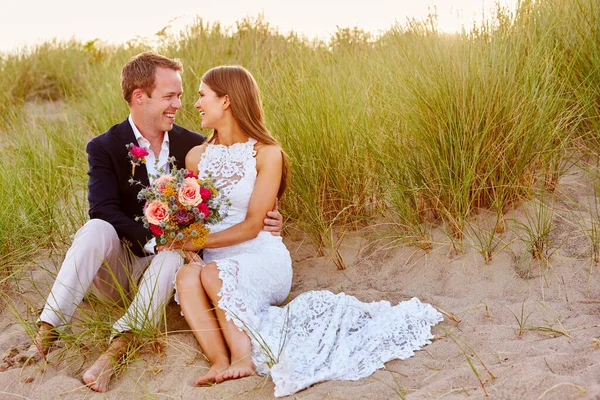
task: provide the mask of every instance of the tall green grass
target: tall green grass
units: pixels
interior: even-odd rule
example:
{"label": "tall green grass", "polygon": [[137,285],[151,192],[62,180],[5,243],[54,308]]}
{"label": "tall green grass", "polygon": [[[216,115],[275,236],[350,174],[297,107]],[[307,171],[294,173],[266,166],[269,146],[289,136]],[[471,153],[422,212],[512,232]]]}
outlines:
{"label": "tall green grass", "polygon": [[[119,90],[119,69],[134,54],[150,49],[184,61],[184,108],[178,115],[178,123],[199,130],[198,114],[193,108],[201,74],[218,64],[242,64],[254,74],[262,90],[268,125],[292,159],[292,183],[280,206],[290,223],[307,233],[320,253],[330,253],[344,267],[336,248],[343,233],[379,218],[382,212],[397,230],[387,235],[401,237],[427,248],[429,224],[442,224],[451,239],[460,244],[471,214],[479,208],[488,208],[498,215],[497,233],[502,231],[505,210],[530,196],[541,181],[551,191],[575,150],[597,151],[600,116],[600,8],[594,0],[548,0],[543,2],[523,1],[514,13],[499,8],[492,20],[456,35],[438,33],[434,18],[394,27],[376,38],[359,29],[340,29],[326,42],[307,39],[294,34],[282,35],[261,17],[239,21],[233,28],[198,20],[178,35],[161,34],[156,45],[135,41],[110,47],[97,42],[52,42],[0,59],[0,81],[4,89],[0,95],[0,130],[3,143],[15,150],[1,161],[0,202],[15,217],[1,222],[0,254],[18,251],[17,241],[37,248],[52,245],[56,236],[63,237],[85,219],[85,194],[85,141],[125,118],[128,112]],[[22,104],[43,100],[61,100],[69,109],[67,120],[35,125],[35,135]],[[62,215],[74,206],[79,211],[65,219]]]}
{"label": "tall green grass", "polygon": [[[422,23],[412,29],[390,31],[385,39],[396,50],[392,52],[388,46],[381,49],[388,54],[388,80],[400,81],[403,88],[401,96],[394,96],[397,86],[387,86],[385,98],[396,98],[387,115],[401,122],[396,133],[381,141],[380,158],[399,191],[410,193],[399,197],[410,199],[413,210],[428,210],[429,218],[443,220],[454,237],[461,238],[468,216],[478,207],[491,208],[501,214],[508,206],[529,194],[538,171],[550,167],[551,160],[561,157],[565,141],[569,140],[569,124],[574,114],[565,98],[566,90],[554,62],[555,54],[543,45],[544,38],[533,44],[528,25],[500,24],[493,30],[485,26],[480,30],[458,36],[444,37]],[[395,164],[390,161],[390,149],[392,154],[403,155]],[[502,18],[508,16],[498,15],[498,24]]]}
{"label": "tall green grass", "polygon": [[41,250],[58,248],[63,249],[65,244],[70,242],[70,237],[85,220],[87,209],[84,199],[86,160],[82,149],[85,144],[86,136],[81,134],[80,125],[62,119],[53,121],[39,120],[32,116],[14,121],[9,134],[2,138],[3,156],[0,160],[0,205],[3,211],[0,240],[0,283],[24,265],[34,261],[34,255]]}

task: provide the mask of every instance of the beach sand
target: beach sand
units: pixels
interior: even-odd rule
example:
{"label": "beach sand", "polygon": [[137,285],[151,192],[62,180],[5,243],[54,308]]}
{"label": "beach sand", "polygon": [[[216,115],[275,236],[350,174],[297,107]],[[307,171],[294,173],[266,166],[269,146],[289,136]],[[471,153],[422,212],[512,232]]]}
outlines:
{"label": "beach sand", "polygon": [[[329,257],[316,257],[314,247],[299,235],[288,235],[285,241],[293,256],[294,278],[291,299],[304,291],[324,289],[353,295],[363,301],[387,300],[394,304],[415,297],[432,304],[445,314],[444,321],[433,328],[434,340],[409,359],[388,362],[385,369],[358,381],[332,381],[319,383],[293,396],[298,399],[478,399],[486,396],[495,399],[593,399],[600,395],[600,267],[591,261],[589,237],[584,234],[581,224],[593,201],[592,183],[583,171],[574,168],[563,175],[551,202],[552,224],[547,261],[533,260],[526,244],[519,238],[517,221],[525,224],[535,213],[536,201],[526,202],[506,215],[508,230],[497,236],[501,241],[489,264],[485,264],[471,235],[464,235],[461,251],[454,251],[449,237],[439,227],[432,230],[433,246],[429,252],[404,244],[392,245],[373,240],[373,226],[348,234],[340,248],[347,270],[338,271]],[[195,388],[192,381],[208,367],[176,304],[170,303],[167,318],[168,330],[161,353],[145,349],[111,383],[107,394],[93,393],[82,384],[81,375],[100,353],[102,346],[87,347],[83,336],[79,351],[61,351],[61,341],[45,363],[0,372],[0,399],[127,399],[131,398],[182,399],[260,399],[273,397],[273,383],[269,378],[255,376],[206,388]],[[10,296],[11,302],[0,315],[0,351],[29,342],[30,338],[14,316],[15,312],[32,321],[48,292],[53,272],[61,260],[42,257],[38,266],[32,268]],[[473,226],[490,225],[494,217],[483,211],[473,217]],[[89,312],[91,306],[84,304],[80,313]]]}

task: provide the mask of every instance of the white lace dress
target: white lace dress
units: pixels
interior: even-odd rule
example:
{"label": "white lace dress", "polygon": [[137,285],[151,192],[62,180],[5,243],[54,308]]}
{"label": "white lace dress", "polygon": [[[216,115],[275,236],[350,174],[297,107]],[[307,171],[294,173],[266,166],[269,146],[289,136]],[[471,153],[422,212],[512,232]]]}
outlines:
{"label": "white lace dress", "polygon": [[[264,375],[270,373],[275,384],[275,397],[290,395],[317,382],[328,380],[356,380],[369,375],[392,359],[404,359],[414,355],[413,351],[429,343],[431,327],[443,318],[431,305],[422,303],[415,298],[392,307],[388,301],[364,303],[344,293],[334,294],[327,291],[311,291],[300,295],[283,307],[277,307],[288,297],[292,279],[291,258],[281,238],[262,231],[255,239],[228,247],[204,250],[204,262],[216,262],[223,285],[220,294],[219,306],[238,327],[248,333],[252,342],[252,357],[257,373]],[[200,178],[212,174],[221,190],[220,195],[230,199],[231,204],[223,221],[211,227],[212,232],[223,230],[244,220],[256,178],[255,139],[229,146],[209,144],[199,163]]]}

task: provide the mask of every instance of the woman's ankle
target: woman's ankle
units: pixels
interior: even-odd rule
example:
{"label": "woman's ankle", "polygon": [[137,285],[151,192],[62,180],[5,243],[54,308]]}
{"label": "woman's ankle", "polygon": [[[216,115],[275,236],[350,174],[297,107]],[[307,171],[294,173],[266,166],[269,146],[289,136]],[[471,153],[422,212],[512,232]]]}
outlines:
{"label": "woman's ankle", "polygon": [[225,368],[229,366],[230,365],[230,361],[229,357],[219,357],[214,360],[208,360],[210,361],[212,366],[214,367]]}

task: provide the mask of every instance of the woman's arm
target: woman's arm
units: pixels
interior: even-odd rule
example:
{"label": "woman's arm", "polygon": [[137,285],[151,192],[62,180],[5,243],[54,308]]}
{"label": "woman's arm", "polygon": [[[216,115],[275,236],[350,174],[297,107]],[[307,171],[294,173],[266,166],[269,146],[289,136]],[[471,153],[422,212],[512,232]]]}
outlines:
{"label": "woman's arm", "polygon": [[186,169],[193,171],[196,176],[198,175],[198,165],[201,157],[207,147],[207,143],[201,144],[203,145],[196,146],[189,150],[187,154],[185,159],[185,163]]}
{"label": "woman's arm", "polygon": [[[257,176],[254,188],[250,199],[247,213],[244,221],[222,231],[214,233],[209,233],[207,240],[201,248],[210,248],[225,247],[240,243],[257,237],[264,225],[263,220],[268,211],[272,210],[275,203],[280,184],[283,165],[281,149],[277,146],[273,145],[265,145],[257,148],[256,160]],[[182,247],[186,250],[199,251],[200,247],[194,245],[188,242]],[[187,163],[188,157],[186,157],[186,167]],[[192,157],[189,158],[193,161]]]}

